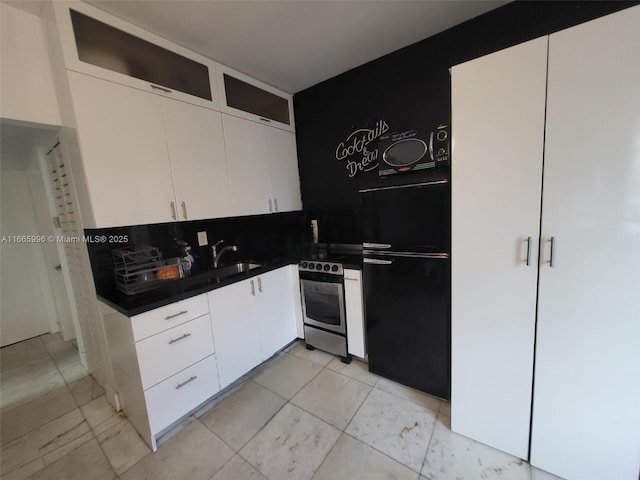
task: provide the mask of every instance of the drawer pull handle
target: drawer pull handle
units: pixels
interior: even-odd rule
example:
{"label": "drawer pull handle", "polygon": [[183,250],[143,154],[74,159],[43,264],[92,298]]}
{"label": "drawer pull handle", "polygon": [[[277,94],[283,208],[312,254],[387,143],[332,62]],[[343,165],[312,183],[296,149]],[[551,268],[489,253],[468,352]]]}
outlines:
{"label": "drawer pull handle", "polygon": [[182,383],[180,383],[174,388],[179,389],[191,382],[198,378],[196,377],[198,376],[191,376],[190,378]]}
{"label": "drawer pull handle", "polygon": [[185,311],[181,311],[175,314],[170,315],[165,317],[165,320],[169,320],[174,318],[185,314],[188,313],[188,310],[183,310]]}
{"label": "drawer pull handle", "polygon": [[171,344],[173,344],[180,341],[185,339],[191,336],[191,334],[189,333],[185,333],[185,334],[178,338],[170,340],[168,343]]}

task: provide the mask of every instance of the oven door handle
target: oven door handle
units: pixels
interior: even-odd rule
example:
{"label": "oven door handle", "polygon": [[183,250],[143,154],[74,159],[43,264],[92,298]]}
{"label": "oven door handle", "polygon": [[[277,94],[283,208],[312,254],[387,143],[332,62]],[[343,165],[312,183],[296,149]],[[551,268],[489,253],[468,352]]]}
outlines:
{"label": "oven door handle", "polygon": [[389,265],[393,263],[393,260],[387,260],[368,258],[363,258],[363,263],[379,265]]}

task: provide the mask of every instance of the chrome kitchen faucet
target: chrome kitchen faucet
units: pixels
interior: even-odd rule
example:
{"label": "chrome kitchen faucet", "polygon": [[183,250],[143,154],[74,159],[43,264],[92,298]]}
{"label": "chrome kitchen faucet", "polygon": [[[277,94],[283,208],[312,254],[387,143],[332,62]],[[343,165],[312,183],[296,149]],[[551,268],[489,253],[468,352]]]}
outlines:
{"label": "chrome kitchen faucet", "polygon": [[226,246],[222,248],[218,253],[217,248],[220,244],[225,240],[220,240],[211,247],[212,251],[213,261],[213,268],[217,268],[219,266],[218,264],[221,257],[226,251],[238,251],[238,247],[234,245],[235,246]]}

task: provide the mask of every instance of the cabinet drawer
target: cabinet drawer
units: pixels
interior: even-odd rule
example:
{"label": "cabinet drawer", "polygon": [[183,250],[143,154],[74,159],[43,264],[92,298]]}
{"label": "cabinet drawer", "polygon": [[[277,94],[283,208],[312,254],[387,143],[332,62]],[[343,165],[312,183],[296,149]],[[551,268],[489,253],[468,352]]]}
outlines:
{"label": "cabinet drawer", "polygon": [[208,314],[145,339],[137,343],[136,347],[143,388],[147,389],[176,373],[195,363],[214,352],[214,346],[210,318]]}
{"label": "cabinet drawer", "polygon": [[136,316],[131,318],[134,340],[138,341],[150,336],[209,313],[209,309],[206,294],[205,294],[170,304]]}
{"label": "cabinet drawer", "polygon": [[150,425],[152,434],[156,434],[205,401],[219,391],[216,355],[211,355],[194,365],[169,378],[145,392],[145,397]]}

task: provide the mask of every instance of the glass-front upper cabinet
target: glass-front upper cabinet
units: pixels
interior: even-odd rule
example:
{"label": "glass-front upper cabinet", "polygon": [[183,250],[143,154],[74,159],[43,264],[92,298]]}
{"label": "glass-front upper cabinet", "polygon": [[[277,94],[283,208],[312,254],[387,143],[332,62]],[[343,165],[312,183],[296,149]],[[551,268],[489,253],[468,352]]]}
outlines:
{"label": "glass-front upper cabinet", "polygon": [[219,109],[218,92],[216,86],[215,63],[211,60],[81,2],[53,2],[56,21],[61,39],[66,68],[187,102],[215,109]]}
{"label": "glass-front upper cabinet", "polygon": [[291,131],[295,131],[293,115],[293,107],[292,96],[223,65],[216,63],[216,69],[218,77],[219,95],[221,99],[221,110],[229,114],[260,122],[267,125]]}

